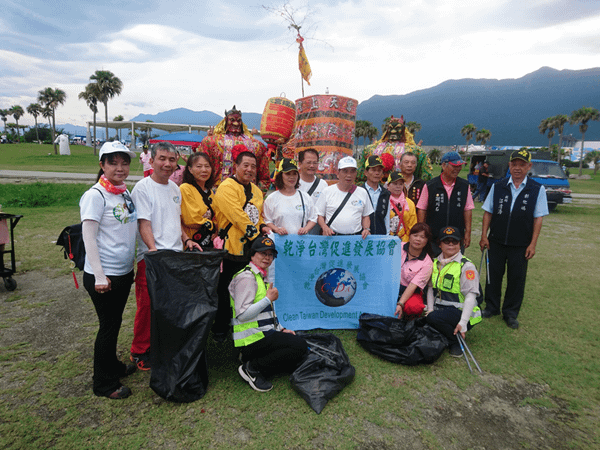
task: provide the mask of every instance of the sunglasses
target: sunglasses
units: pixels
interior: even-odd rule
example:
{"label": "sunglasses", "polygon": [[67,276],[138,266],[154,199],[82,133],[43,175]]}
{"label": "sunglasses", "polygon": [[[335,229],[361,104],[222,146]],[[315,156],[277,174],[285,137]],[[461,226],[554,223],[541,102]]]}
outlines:
{"label": "sunglasses", "polygon": [[130,196],[127,192],[124,192],[122,195],[125,201],[125,205],[129,213],[132,214],[134,211],[135,213],[135,206]]}
{"label": "sunglasses", "polygon": [[457,245],[461,242],[460,241],[453,239],[446,239],[441,242],[451,245]]}

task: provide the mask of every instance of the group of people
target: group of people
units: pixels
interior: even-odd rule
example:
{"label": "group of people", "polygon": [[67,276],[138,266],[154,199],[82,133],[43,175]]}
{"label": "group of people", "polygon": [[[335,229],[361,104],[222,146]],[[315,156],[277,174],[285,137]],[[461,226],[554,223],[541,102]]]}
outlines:
{"label": "group of people", "polygon": [[[217,344],[226,341],[232,330],[233,344],[241,349],[240,375],[254,389],[263,393],[273,387],[268,377],[280,371],[293,371],[308,350],[305,340],[280,325],[271,304],[279,297],[268,270],[277,254],[271,234],[361,235],[364,240],[371,234],[396,235],[403,241],[401,284],[396,312],[397,317],[420,315],[427,304],[427,321],[448,337],[452,356],[462,355],[455,334],[464,333],[482,317],[476,298],[479,292],[479,276],[473,264],[460,251],[470,244],[472,201],[468,184],[457,176],[464,161],[453,151],[442,158],[442,174],[427,183],[414,177],[416,156],[404,153],[399,169],[382,181],[383,165],[379,156],[369,157],[365,163],[366,185],[356,186],[357,161],[348,155],[338,161],[338,183],[330,186],[316,175],[320,153],[313,149],[302,150],[296,160],[285,158],[278,163],[273,180],[277,190],[265,198],[257,183],[257,156],[242,144],[232,146],[230,156],[233,166],[216,170],[211,157],[202,151],[192,154],[187,160],[180,187],[170,180],[180,155],[168,141],[152,145],[149,161],[152,172],[136,184],[131,193],[124,184],[134,153],[118,142],[107,142],[100,150],[100,170],[98,182],[84,194],[80,202],[86,256],[84,283],[99,317],[99,329],[95,344],[93,386],[94,394],[120,400],[132,394],[120,380],[138,370],[151,370],[150,301],[147,288],[144,254],[159,250],[208,250],[222,247],[225,252],[217,289],[218,309],[211,332]],[[526,260],[533,257],[544,211],[535,206],[543,200],[544,189],[526,177],[527,171],[523,150],[511,159],[511,178],[490,192],[485,207],[481,246],[490,248],[490,285],[485,318],[502,312],[510,327],[521,303],[512,297],[522,296],[525,280],[524,274],[514,282],[516,271],[526,269]],[[116,344],[125,304],[134,280],[134,261],[138,262],[135,277],[136,311],[130,360],[135,364],[125,365],[116,358]],[[500,289],[504,268],[504,261],[508,261],[509,287],[504,307],[500,310]]]}

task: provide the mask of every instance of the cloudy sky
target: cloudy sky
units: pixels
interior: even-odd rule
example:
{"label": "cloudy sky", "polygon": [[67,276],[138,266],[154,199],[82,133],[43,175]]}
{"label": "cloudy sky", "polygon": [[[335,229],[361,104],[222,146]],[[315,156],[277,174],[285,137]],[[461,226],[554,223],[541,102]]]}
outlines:
{"label": "cloudy sky", "polygon": [[[92,117],[89,108],[77,97],[97,69],[110,70],[123,81],[123,94],[109,102],[109,119],[122,114],[127,121],[140,113],[155,113],[180,107],[197,111],[208,110],[221,114],[235,104],[241,110],[261,113],[268,98],[282,94],[293,100],[302,97],[295,36],[284,19],[261,6],[280,9],[284,4],[247,0],[127,0],[65,0],[56,3],[45,0],[2,0],[0,23],[0,109],[19,104],[24,108],[36,100],[38,91],[46,87],[61,88],[67,93],[67,103],[57,109],[57,123],[83,124]],[[307,55],[313,70],[311,86],[305,86],[305,96],[329,92],[363,101],[374,95],[402,94],[436,85],[450,78],[518,78],[545,65],[559,69],[581,69],[600,66],[600,2],[584,0],[414,0],[410,2],[379,0],[320,0],[308,2],[289,1],[297,22],[302,22]],[[19,122],[33,125],[33,118],[27,114]]]}

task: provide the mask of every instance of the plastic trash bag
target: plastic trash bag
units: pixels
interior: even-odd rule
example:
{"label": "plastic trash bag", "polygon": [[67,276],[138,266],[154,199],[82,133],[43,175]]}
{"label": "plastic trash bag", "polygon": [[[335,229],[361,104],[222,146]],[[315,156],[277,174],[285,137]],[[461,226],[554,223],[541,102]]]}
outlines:
{"label": "plastic trash bag", "polygon": [[392,362],[407,365],[427,364],[432,363],[438,359],[448,345],[446,337],[430,326],[419,320],[409,322],[392,317],[363,313],[359,319],[359,328],[357,339],[361,346],[371,353]]}
{"label": "plastic trash bag", "polygon": [[164,249],[163,251],[149,252],[145,256],[148,290],[151,300],[151,371],[150,386],[158,395],[167,400],[175,402],[190,402],[200,399],[205,395],[208,384],[208,372],[205,348],[208,335],[217,310],[217,288],[220,266],[225,250],[180,253]]}
{"label": "plastic trash bag", "polygon": [[291,385],[302,397],[316,413],[320,414],[330,399],[334,397],[353,381],[355,374],[355,369],[351,364],[340,340],[334,334],[317,334],[297,333],[306,340],[309,350],[306,357],[297,369],[290,376]]}

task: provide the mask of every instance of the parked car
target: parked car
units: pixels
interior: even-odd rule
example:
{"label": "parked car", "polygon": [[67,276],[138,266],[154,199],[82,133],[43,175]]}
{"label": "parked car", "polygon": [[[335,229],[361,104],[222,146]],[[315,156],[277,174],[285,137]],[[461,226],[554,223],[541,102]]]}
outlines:
{"label": "parked car", "polygon": [[[572,203],[572,199],[570,185],[567,176],[559,164],[555,161],[551,160],[551,155],[549,152],[531,151],[532,157],[532,168],[529,174],[530,177],[541,184],[546,188],[548,205],[549,210],[554,210],[558,204],[567,204]],[[508,165],[512,150],[488,150],[490,151],[473,152],[468,155],[471,157],[471,166],[473,167],[480,161],[487,160],[489,164],[489,170],[488,187],[503,178],[510,176]],[[469,173],[468,180],[474,190],[477,184],[477,173]]]}

